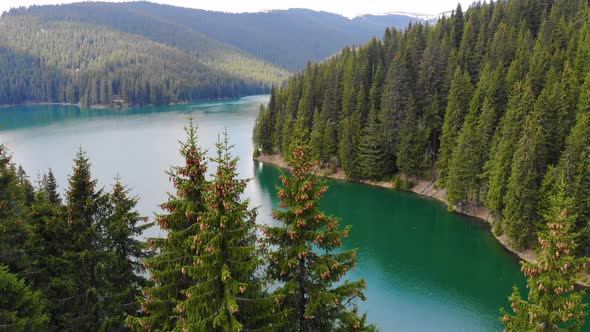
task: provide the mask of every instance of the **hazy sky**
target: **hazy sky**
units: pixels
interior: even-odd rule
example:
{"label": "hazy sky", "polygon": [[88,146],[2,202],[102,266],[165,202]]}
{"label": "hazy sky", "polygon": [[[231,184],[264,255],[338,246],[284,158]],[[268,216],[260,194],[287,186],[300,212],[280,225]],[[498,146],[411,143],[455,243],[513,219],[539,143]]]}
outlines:
{"label": "hazy sky", "polygon": [[[178,6],[211,10],[231,12],[256,12],[269,9],[306,8],[337,13],[350,17],[360,14],[376,14],[397,11],[402,11],[425,14],[435,14],[454,9],[459,1],[465,9],[474,1],[470,0],[358,0],[156,0],[152,2],[164,3]],[[76,2],[81,1],[61,0],[0,0],[0,13],[13,7],[28,6],[35,4],[54,4]]]}

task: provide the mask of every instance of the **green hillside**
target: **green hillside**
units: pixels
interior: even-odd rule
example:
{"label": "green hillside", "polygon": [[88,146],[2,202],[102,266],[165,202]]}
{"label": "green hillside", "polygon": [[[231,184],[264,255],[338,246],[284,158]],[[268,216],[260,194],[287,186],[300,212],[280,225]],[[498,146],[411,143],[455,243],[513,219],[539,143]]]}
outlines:
{"label": "green hillside", "polygon": [[[271,86],[279,83],[287,77],[287,72],[232,47],[209,39],[196,33],[188,32],[146,17],[139,21],[121,19],[125,24],[88,24],[78,20],[50,18],[42,15],[32,15],[33,10],[14,10],[2,16],[0,23],[0,103],[7,104],[26,102],[61,102],[91,104],[110,104],[113,100],[122,99],[129,104],[157,104],[188,101],[210,98],[235,97],[243,95],[268,92]],[[117,17],[106,13],[99,15],[95,12],[92,16],[117,21]],[[133,27],[141,28],[135,32]]]}
{"label": "green hillside", "polygon": [[590,251],[590,187],[590,125],[590,9],[587,1],[537,1],[516,0],[474,5],[465,13],[459,8],[449,17],[432,26],[416,24],[403,31],[387,30],[382,41],[375,40],[360,48],[349,48],[326,62],[309,66],[282,88],[273,92],[269,105],[260,113],[255,133],[255,140],[262,152],[288,155],[293,147],[309,142],[317,159],[341,166],[348,178],[354,180],[391,180],[399,170],[413,179],[420,178],[437,180],[438,189],[446,189],[449,204],[465,210],[487,207],[496,221],[495,231],[506,234],[514,247],[519,249],[534,246],[549,204],[548,198],[564,186],[573,207],[569,212],[574,215],[585,254]]}

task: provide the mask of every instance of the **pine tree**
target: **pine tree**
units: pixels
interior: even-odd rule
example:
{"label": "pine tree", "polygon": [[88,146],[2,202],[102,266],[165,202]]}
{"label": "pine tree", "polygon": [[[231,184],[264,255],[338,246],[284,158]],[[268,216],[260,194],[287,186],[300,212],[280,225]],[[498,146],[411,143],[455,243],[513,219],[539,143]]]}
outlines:
{"label": "pine tree", "polygon": [[324,141],[323,136],[325,132],[325,120],[324,113],[321,113],[316,109],[313,116],[313,122],[312,129],[310,137],[310,145],[312,154],[316,160],[324,160],[326,156],[324,152],[323,145]]}
{"label": "pine tree", "polygon": [[490,141],[495,123],[495,110],[491,104],[490,98],[486,98],[483,103],[480,110],[474,109],[466,117],[465,123],[457,140],[457,145],[453,153],[449,168],[449,173],[447,185],[447,200],[453,205],[459,204],[469,201],[479,203],[479,191],[481,187],[480,176],[482,169],[487,157],[485,151],[489,150],[487,145]]}
{"label": "pine tree", "polygon": [[125,330],[125,316],[136,313],[139,309],[139,303],[135,300],[140,294],[139,288],[146,285],[147,281],[143,275],[144,269],[140,259],[145,258],[145,243],[139,240],[145,230],[154,224],[146,222],[148,218],[142,217],[136,209],[138,198],[129,196],[129,190],[116,178],[111,192],[107,194],[107,217],[102,220],[104,234],[103,235],[105,254],[101,261],[102,268],[101,275],[104,281],[107,306],[105,310],[107,315],[102,321],[100,329],[104,331]]}
{"label": "pine tree", "polygon": [[527,118],[513,158],[510,177],[508,181],[502,223],[513,245],[520,249],[530,245],[538,226],[539,218],[537,207],[537,203],[542,178],[546,171],[549,154],[549,143],[550,139],[548,135],[550,124],[546,119],[551,117],[553,109],[551,106],[552,100],[549,96],[552,86],[547,86],[537,100],[534,109]]}
{"label": "pine tree", "polygon": [[0,329],[7,331],[43,331],[48,329],[48,324],[49,318],[45,309],[45,301],[41,293],[33,291],[25,284],[24,280],[19,280],[16,275],[10,273],[7,267],[0,265],[0,295]]}
{"label": "pine tree", "polygon": [[399,170],[408,175],[413,176],[420,176],[427,163],[428,158],[426,153],[428,142],[428,134],[418,118],[416,102],[411,98],[407,105],[406,115],[400,127],[400,138],[396,148],[397,152],[397,166]]}
{"label": "pine tree", "polygon": [[88,330],[99,330],[104,313],[103,291],[99,279],[100,263],[104,252],[101,247],[100,226],[100,218],[99,214],[102,207],[101,197],[103,196],[102,189],[96,190],[97,181],[91,177],[91,164],[85,152],[80,148],[75,156],[73,171],[68,180],[69,186],[66,192],[66,208],[68,228],[67,232],[71,240],[71,245],[66,250],[65,256],[69,259],[68,265],[63,267],[67,277],[71,278],[75,287],[75,296],[69,301],[67,314],[62,315],[62,324],[66,324],[69,329]]}
{"label": "pine tree", "polygon": [[159,331],[172,329],[176,327],[178,315],[175,311],[176,305],[187,298],[181,292],[199,281],[192,279],[189,275],[181,273],[181,267],[192,264],[194,251],[186,248],[185,243],[192,240],[199,232],[198,221],[198,214],[204,210],[204,201],[203,192],[206,184],[205,175],[207,169],[204,154],[197,144],[197,129],[192,123],[192,118],[185,130],[187,136],[186,141],[181,143],[180,153],[184,159],[184,165],[172,167],[168,174],[176,190],[176,194],[170,194],[167,202],[160,206],[166,213],[157,216],[157,222],[161,229],[167,232],[167,238],[152,238],[147,241],[155,252],[155,256],[144,259],[144,264],[155,284],[142,288],[142,295],[139,299],[143,315],[131,316],[127,320],[129,324],[138,329]]}
{"label": "pine tree", "polygon": [[[281,176],[283,186],[279,190],[280,205],[282,209],[273,211],[273,218],[281,222],[281,226],[265,226],[263,230],[267,237],[267,242],[273,250],[268,254],[270,277],[280,283],[276,293],[283,308],[288,310],[288,324],[285,331],[325,331],[344,326],[360,327],[360,317],[348,306],[359,298],[364,300],[363,290],[366,286],[365,280],[339,282],[349,270],[356,265],[356,251],[337,251],[341,246],[343,237],[348,236],[349,226],[343,230],[339,229],[338,220],[323,213],[319,208],[318,201],[328,188],[310,172],[313,164],[306,152],[306,147],[302,146],[294,150],[290,159],[291,177]],[[319,250],[326,251],[323,255]]]}
{"label": "pine tree", "polygon": [[378,108],[373,107],[368,115],[367,122],[362,131],[359,144],[358,153],[359,162],[362,170],[362,178],[372,180],[382,180],[386,173],[386,167],[383,161],[385,151],[382,143],[383,141],[382,136],[383,134],[379,120]]}
{"label": "pine tree", "polygon": [[505,205],[505,197],[513,158],[524,123],[526,116],[534,106],[534,98],[530,79],[516,84],[509,100],[508,108],[504,116],[500,122],[494,142],[490,151],[489,161],[485,164],[486,175],[489,188],[486,199],[487,207],[494,213],[499,214],[503,209]]}
{"label": "pine tree", "polygon": [[539,233],[539,246],[537,250],[537,261],[532,263],[523,261],[521,269],[528,279],[527,283],[529,291],[528,301],[523,299],[516,287],[509,299],[511,303],[513,314],[501,308],[503,325],[507,331],[580,331],[585,320],[587,304],[583,304],[584,291],[575,291],[575,280],[577,273],[587,265],[589,259],[581,257],[573,257],[577,247],[578,234],[574,230],[574,215],[570,212],[573,206],[571,198],[566,197],[565,190],[566,183],[560,183],[561,189],[551,200],[551,210],[545,217],[547,224],[547,229]]}
{"label": "pine tree", "polygon": [[[72,258],[72,248],[70,236],[70,226],[67,221],[65,210],[58,196],[52,197],[47,188],[48,181],[42,181],[42,188],[37,192],[35,201],[28,216],[29,237],[26,243],[26,250],[28,258],[28,266],[26,272],[28,282],[33,288],[42,292],[47,301],[47,308],[50,314],[49,326],[53,329],[67,329],[69,325],[67,317],[72,308],[72,300],[76,295],[75,267]],[[48,179],[50,175],[46,175],[42,179]],[[50,200],[58,198],[58,203]]]}
{"label": "pine tree", "polygon": [[278,328],[278,324],[271,325],[275,303],[271,298],[263,297],[260,280],[256,275],[260,267],[261,261],[257,254],[255,243],[256,237],[255,228],[256,209],[249,209],[249,200],[240,200],[249,180],[237,179],[237,158],[232,157],[227,132],[223,139],[217,142],[217,156],[211,160],[217,167],[214,179],[205,189],[205,210],[198,216],[200,232],[192,239],[184,243],[194,254],[191,264],[182,267],[181,272],[188,275],[193,279],[201,281],[183,290],[187,297],[177,305],[176,310],[180,316],[177,327],[181,330],[200,331],[252,331],[257,330],[272,331]]}
{"label": "pine tree", "polygon": [[52,203],[57,205],[61,204],[61,198],[58,192],[58,187],[57,182],[53,173],[51,169],[49,169],[48,173],[43,177],[42,182],[42,188],[46,195],[48,200]]}
{"label": "pine tree", "polygon": [[22,181],[19,180],[15,166],[11,162],[11,157],[4,146],[0,144],[0,233],[2,236],[2,241],[0,241],[0,264],[8,266],[13,273],[18,273],[25,269],[28,264],[24,261],[23,252],[24,241],[28,238],[25,225],[25,219],[28,209],[24,192],[23,193]]}
{"label": "pine tree", "polygon": [[458,68],[454,74],[447,102],[444,121],[442,129],[441,142],[439,157],[437,164],[437,168],[439,171],[439,182],[444,186],[448,175],[448,169],[456,143],[456,140],[463,125],[469,102],[471,100],[473,89],[469,75],[465,72]]}

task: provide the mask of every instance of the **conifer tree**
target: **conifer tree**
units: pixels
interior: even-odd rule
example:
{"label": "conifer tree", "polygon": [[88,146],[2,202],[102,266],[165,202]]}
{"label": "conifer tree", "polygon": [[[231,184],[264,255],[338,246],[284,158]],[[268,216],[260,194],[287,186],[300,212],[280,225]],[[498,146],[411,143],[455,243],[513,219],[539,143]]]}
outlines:
{"label": "conifer tree", "polygon": [[316,160],[323,160],[325,156],[323,146],[324,141],[323,136],[325,132],[325,122],[324,113],[321,113],[316,109],[313,116],[313,121],[312,130],[310,136],[310,145],[312,154]]}
{"label": "conifer tree", "polygon": [[576,216],[571,213],[573,200],[567,197],[565,191],[566,183],[560,183],[560,190],[551,199],[551,207],[549,212],[545,217],[547,228],[539,233],[539,247],[537,251],[537,261],[532,263],[523,261],[521,269],[528,279],[527,283],[529,291],[528,300],[523,299],[516,287],[509,299],[511,303],[513,314],[501,308],[503,325],[507,331],[579,331],[584,324],[588,304],[583,304],[584,291],[575,291],[575,280],[577,273],[587,265],[588,259],[574,256],[578,243],[573,221]]}
{"label": "conifer tree", "polygon": [[187,141],[181,142],[180,153],[184,160],[184,165],[172,167],[168,174],[176,190],[176,194],[170,194],[167,202],[160,206],[167,213],[157,215],[157,223],[168,235],[164,238],[153,238],[148,240],[148,244],[155,250],[154,256],[144,259],[144,265],[150,274],[154,284],[142,289],[142,295],[139,299],[142,314],[138,316],[129,316],[128,323],[137,329],[159,331],[170,330],[176,327],[178,315],[175,311],[176,305],[187,298],[182,291],[201,281],[192,279],[188,274],[181,272],[182,267],[192,264],[194,252],[185,246],[187,241],[192,241],[195,235],[199,233],[198,216],[204,209],[204,200],[203,193],[206,183],[205,176],[207,169],[204,154],[197,143],[197,129],[192,123],[192,118],[185,129]]}
{"label": "conifer tree", "polygon": [[125,330],[125,316],[136,313],[139,309],[139,303],[135,300],[140,294],[140,287],[145,286],[147,281],[143,275],[144,271],[141,261],[145,256],[145,244],[139,239],[145,230],[154,224],[147,222],[147,218],[140,215],[136,208],[138,198],[129,196],[129,190],[116,178],[112,191],[108,193],[106,199],[107,217],[103,219],[104,235],[103,235],[105,255],[101,262],[103,269],[101,273],[104,280],[107,306],[105,310],[107,314],[101,325],[100,329],[104,331]]}
{"label": "conifer tree", "polygon": [[500,122],[494,142],[490,151],[489,161],[485,164],[486,175],[489,187],[486,200],[487,205],[493,213],[499,214],[503,209],[505,205],[505,196],[510,175],[513,157],[520,137],[526,116],[534,106],[534,97],[530,80],[527,80],[516,84],[509,100],[508,108],[504,116]]}
{"label": "conifer tree", "polygon": [[550,94],[551,86],[547,86],[535,103],[534,109],[527,118],[513,158],[510,177],[508,181],[502,222],[503,228],[507,233],[514,246],[520,249],[530,245],[538,226],[539,218],[537,207],[537,201],[539,197],[539,190],[547,165],[549,145],[548,128],[550,124],[545,120],[550,117],[552,111]]}
{"label": "conifer tree", "polygon": [[25,219],[28,208],[22,186],[19,180],[15,167],[11,162],[11,157],[4,146],[0,144],[0,234],[2,234],[2,241],[0,241],[0,264],[8,266],[12,272],[17,273],[21,272],[25,268],[27,264],[23,259],[23,244],[27,237],[25,226]]}
{"label": "conifer tree", "polygon": [[361,320],[354,309],[350,307],[356,299],[364,299],[363,290],[366,286],[365,280],[340,282],[347,272],[356,265],[356,251],[338,251],[342,244],[342,238],[348,235],[350,227],[340,230],[337,219],[326,215],[319,209],[319,200],[328,188],[310,172],[313,165],[304,145],[294,150],[289,161],[291,169],[291,177],[281,176],[282,186],[279,190],[280,205],[282,209],[273,211],[273,217],[282,224],[278,226],[265,226],[263,230],[267,237],[267,241],[271,248],[277,248],[268,254],[270,277],[280,283],[276,294],[279,298],[282,308],[288,310],[288,324],[285,331],[327,331],[345,326],[361,328]]}
{"label": "conifer tree", "polygon": [[373,107],[368,115],[367,122],[361,133],[358,151],[359,160],[362,171],[362,176],[364,179],[375,180],[382,180],[386,172],[386,167],[383,161],[383,159],[385,152],[382,142],[383,142],[382,136],[383,134],[381,125],[379,121],[379,115],[377,107]]}
{"label": "conifer tree", "polygon": [[45,309],[45,301],[41,293],[33,291],[25,283],[23,279],[19,280],[16,275],[9,272],[7,267],[0,265],[0,328],[4,331],[43,331],[48,329],[48,324],[49,318]]}
{"label": "conifer tree", "polygon": [[421,124],[417,114],[417,106],[412,97],[407,104],[407,108],[406,115],[400,127],[400,137],[397,146],[397,166],[399,170],[410,176],[420,176],[426,165],[427,157],[426,153],[428,141],[428,135],[423,125]]}
{"label": "conifer tree", "polygon": [[457,146],[453,153],[449,168],[449,173],[447,187],[447,198],[452,205],[459,204],[467,200],[479,202],[479,192],[481,185],[479,180],[483,165],[486,159],[487,144],[491,138],[494,124],[495,111],[489,98],[485,98],[480,111],[475,109],[467,115],[465,123],[457,140]]}
{"label": "conifer tree", "polygon": [[465,115],[466,115],[469,102],[471,100],[473,89],[468,73],[463,71],[458,67],[452,81],[446,108],[444,121],[442,129],[439,158],[437,165],[439,172],[439,182],[444,185],[448,174],[448,169],[449,165],[459,132],[463,124]]}
{"label": "conifer tree", "polygon": [[57,204],[61,204],[61,198],[58,191],[58,185],[52,170],[49,169],[48,173],[43,176],[42,183],[42,188],[46,195],[50,203]]}
{"label": "conifer tree", "polygon": [[[47,308],[50,315],[49,326],[53,329],[66,329],[68,325],[66,317],[71,309],[71,299],[76,296],[74,272],[72,260],[71,242],[65,210],[60,198],[51,194],[47,187],[49,175],[45,175],[41,189],[36,193],[35,201],[28,216],[29,231],[30,235],[26,243],[27,260],[29,265],[26,271],[27,279],[32,288],[42,292],[47,301]],[[51,199],[59,201],[52,203]]]}
{"label": "conifer tree", "polygon": [[184,243],[194,253],[191,263],[180,268],[183,273],[200,282],[192,285],[183,291],[187,297],[175,307],[180,317],[177,325],[180,330],[199,331],[254,331],[258,330],[271,331],[276,330],[279,326],[276,321],[272,324],[271,318],[277,315],[274,309],[275,303],[271,298],[264,297],[260,278],[255,275],[259,271],[261,260],[257,255],[255,227],[256,209],[249,209],[249,200],[240,199],[249,180],[237,179],[237,159],[231,155],[228,136],[225,132],[223,140],[217,141],[217,156],[211,160],[217,166],[213,181],[206,188],[204,193],[205,209],[198,217],[200,232]]}
{"label": "conifer tree", "polygon": [[91,164],[85,152],[80,148],[75,156],[73,171],[68,180],[69,186],[66,192],[66,210],[68,227],[67,231],[72,243],[66,249],[65,255],[69,260],[68,265],[64,266],[65,275],[70,278],[75,286],[75,294],[68,302],[68,310],[63,314],[61,323],[66,325],[69,329],[88,330],[98,330],[104,315],[104,303],[103,298],[104,294],[99,279],[100,262],[104,252],[101,246],[100,217],[102,189],[96,189],[97,181],[91,177]]}

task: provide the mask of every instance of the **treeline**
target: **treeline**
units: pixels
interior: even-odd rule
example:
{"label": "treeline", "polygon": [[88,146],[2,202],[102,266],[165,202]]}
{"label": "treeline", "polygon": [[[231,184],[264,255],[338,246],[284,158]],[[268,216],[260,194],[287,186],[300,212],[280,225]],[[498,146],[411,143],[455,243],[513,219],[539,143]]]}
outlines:
{"label": "treeline", "polygon": [[269,104],[262,107],[254,133],[254,140],[263,153],[288,155],[298,140],[309,142],[313,156],[332,165],[341,166],[350,180],[389,180],[399,171],[411,177],[436,179],[438,186],[447,190],[447,198],[451,205],[466,208],[483,205],[490,209],[496,221],[494,231],[506,233],[516,248],[532,247],[547,207],[547,199],[561,183],[566,183],[567,196],[573,199],[576,230],[582,233],[580,253],[588,253],[590,246],[590,157],[590,9],[587,1],[579,0],[538,1],[510,0],[484,4],[475,2],[465,14],[459,5],[450,17],[443,17],[435,26],[413,24],[403,31],[387,28],[382,41],[374,40],[360,48],[345,48],[342,53],[320,64],[312,64],[280,88],[273,90]]}
{"label": "treeline", "polygon": [[[159,40],[152,40],[145,36],[125,32],[108,26],[94,25],[72,21],[50,20],[14,10],[2,16],[2,28],[0,32],[0,104],[16,104],[26,102],[50,102],[110,105],[114,103],[134,104],[164,104],[194,101],[203,99],[236,97],[268,92],[271,85],[279,83],[288,76],[286,72],[260,60],[242,55],[231,47],[212,42],[200,46],[213,51],[207,52],[166,44]],[[186,43],[192,47],[199,42],[189,34]],[[141,27],[150,27],[149,20],[145,19]],[[167,39],[166,34],[159,39]]]}
{"label": "treeline", "polygon": [[[337,219],[322,213],[317,202],[328,188],[309,172],[313,164],[303,147],[295,150],[290,161],[292,168],[291,176],[283,176],[279,195],[281,209],[272,213],[278,223],[271,225],[256,225],[257,212],[243,196],[248,180],[237,178],[237,159],[232,156],[227,136],[217,142],[215,157],[207,158],[197,142],[196,129],[190,124],[180,150],[184,163],[169,170],[168,174],[175,190],[161,207],[163,212],[156,216],[157,223],[166,233],[165,237],[140,241],[143,231],[152,225],[136,211],[137,199],[117,180],[110,191],[98,187],[90,172],[90,162],[82,150],[78,151],[63,200],[51,171],[40,180],[37,187],[32,185],[24,171],[12,164],[5,148],[0,146],[0,314],[0,329],[14,331],[276,331],[376,331],[375,327],[367,323],[366,316],[358,313],[357,300],[364,300],[365,280],[350,281],[345,274],[356,265],[356,251],[341,250],[342,240],[349,234],[349,227],[342,229]],[[211,180],[207,180],[208,164],[215,166]]]}

